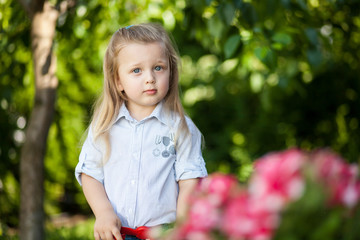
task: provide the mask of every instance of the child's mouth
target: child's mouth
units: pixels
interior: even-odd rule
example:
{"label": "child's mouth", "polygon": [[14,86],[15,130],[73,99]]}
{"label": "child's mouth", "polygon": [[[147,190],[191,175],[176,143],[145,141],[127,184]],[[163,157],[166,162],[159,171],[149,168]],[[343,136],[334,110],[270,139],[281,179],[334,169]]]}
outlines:
{"label": "child's mouth", "polygon": [[151,89],[143,91],[147,94],[152,95],[153,95],[157,93],[157,90],[155,89]]}

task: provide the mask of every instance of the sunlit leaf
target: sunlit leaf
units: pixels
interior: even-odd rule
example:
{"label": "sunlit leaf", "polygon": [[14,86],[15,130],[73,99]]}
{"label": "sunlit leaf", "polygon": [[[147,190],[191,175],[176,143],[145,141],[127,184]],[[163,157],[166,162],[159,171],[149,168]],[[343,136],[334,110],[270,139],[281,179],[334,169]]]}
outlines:
{"label": "sunlit leaf", "polygon": [[255,55],[259,60],[264,61],[266,57],[269,50],[267,47],[256,47],[254,51]]}
{"label": "sunlit leaf", "polygon": [[208,23],[208,30],[212,36],[216,38],[220,38],[223,32],[224,26],[221,20],[215,15],[210,19],[210,21]]}

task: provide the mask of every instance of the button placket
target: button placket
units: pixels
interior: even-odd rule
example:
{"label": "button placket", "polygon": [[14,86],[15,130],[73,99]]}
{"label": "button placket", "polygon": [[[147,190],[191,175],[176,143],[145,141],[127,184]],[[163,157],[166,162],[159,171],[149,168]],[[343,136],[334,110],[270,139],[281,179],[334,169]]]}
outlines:
{"label": "button placket", "polygon": [[138,184],[140,164],[141,153],[142,141],[142,130],[143,124],[139,123],[134,126],[132,147],[131,149],[132,153],[131,166],[130,170],[131,169],[129,177],[130,183],[130,192],[129,196],[128,201],[129,204],[127,209],[129,218],[129,223],[133,225],[135,220],[135,212],[137,202],[138,188]]}

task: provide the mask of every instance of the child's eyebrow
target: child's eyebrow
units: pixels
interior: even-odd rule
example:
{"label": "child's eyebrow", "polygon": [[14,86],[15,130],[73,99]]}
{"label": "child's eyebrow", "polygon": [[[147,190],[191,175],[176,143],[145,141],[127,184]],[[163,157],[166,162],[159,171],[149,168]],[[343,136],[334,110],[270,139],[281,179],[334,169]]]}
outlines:
{"label": "child's eyebrow", "polygon": [[162,56],[156,59],[158,62],[162,62],[167,63],[169,62],[169,58],[165,56]]}
{"label": "child's eyebrow", "polygon": [[[154,59],[156,60],[152,63],[155,64],[161,64],[168,65],[169,61],[168,59],[164,58],[160,58],[158,59]],[[127,67],[132,68],[141,66],[145,64],[145,62],[139,61],[140,62],[129,63],[131,64],[127,65]]]}
{"label": "child's eyebrow", "polygon": [[167,64],[168,62],[168,60],[159,59],[156,63],[158,63]]}
{"label": "child's eyebrow", "polygon": [[131,67],[135,67],[138,66],[142,64],[141,62],[136,62],[138,63],[133,63],[127,66]]}

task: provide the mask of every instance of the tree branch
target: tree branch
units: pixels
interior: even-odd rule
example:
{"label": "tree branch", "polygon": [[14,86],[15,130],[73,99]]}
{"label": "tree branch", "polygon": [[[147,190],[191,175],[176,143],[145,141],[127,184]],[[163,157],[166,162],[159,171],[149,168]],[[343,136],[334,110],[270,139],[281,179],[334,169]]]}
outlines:
{"label": "tree branch", "polygon": [[45,0],[19,0],[19,1],[22,5],[25,10],[30,18],[32,18],[36,12],[41,11],[42,11],[44,4]]}
{"label": "tree branch", "polygon": [[67,10],[75,6],[76,3],[75,0],[64,0],[57,4],[55,8],[59,11],[60,15],[64,14]]}

